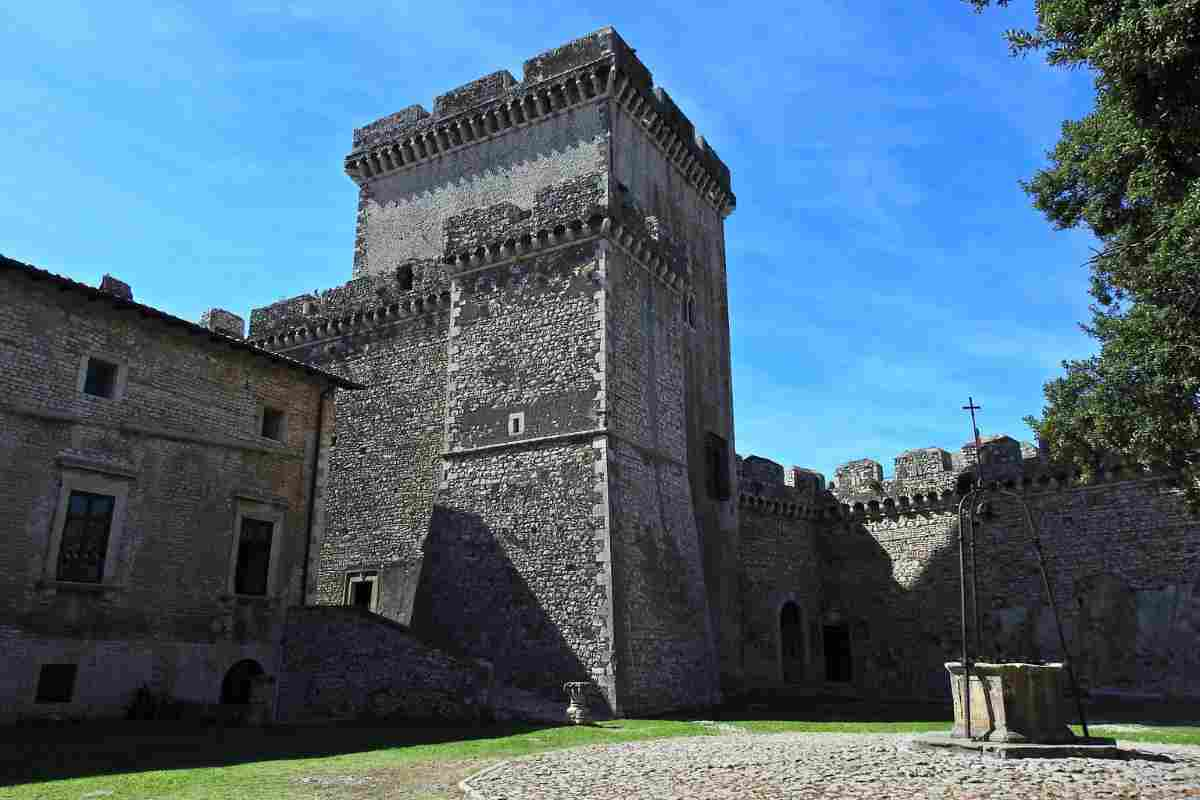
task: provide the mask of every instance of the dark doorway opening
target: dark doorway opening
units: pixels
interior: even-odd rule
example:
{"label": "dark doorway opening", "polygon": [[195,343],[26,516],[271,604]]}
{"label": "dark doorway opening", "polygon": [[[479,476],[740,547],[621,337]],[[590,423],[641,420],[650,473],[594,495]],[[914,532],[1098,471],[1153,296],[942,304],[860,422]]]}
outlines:
{"label": "dark doorway opening", "polygon": [[850,682],[852,678],[852,666],[849,629],[845,624],[824,626],[824,633],[823,637],[826,667],[826,680],[836,682]]}
{"label": "dark doorway opening", "polygon": [[799,607],[793,602],[786,602],[779,613],[782,679],[789,683],[801,682],[804,678],[804,649],[803,636],[804,632]]}
{"label": "dark doorway opening", "polygon": [[264,674],[264,670],[256,660],[248,659],[237,662],[229,669],[223,681],[221,695],[221,704],[249,704],[251,685],[253,679]]}

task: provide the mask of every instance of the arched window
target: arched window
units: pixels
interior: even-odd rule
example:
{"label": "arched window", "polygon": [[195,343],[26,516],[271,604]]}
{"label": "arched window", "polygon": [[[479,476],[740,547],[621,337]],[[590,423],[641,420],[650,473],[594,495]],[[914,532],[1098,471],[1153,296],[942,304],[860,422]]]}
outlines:
{"label": "arched window", "polygon": [[265,673],[262,667],[257,661],[250,659],[245,659],[234,664],[227,673],[222,683],[221,704],[249,704],[252,679]]}

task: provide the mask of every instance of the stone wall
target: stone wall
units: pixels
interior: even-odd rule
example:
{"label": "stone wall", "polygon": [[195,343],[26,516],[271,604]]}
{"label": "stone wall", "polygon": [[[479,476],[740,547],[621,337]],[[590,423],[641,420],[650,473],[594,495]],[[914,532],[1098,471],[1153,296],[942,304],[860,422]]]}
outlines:
{"label": "stone wall", "polygon": [[624,669],[620,695],[623,710],[650,711],[692,705],[707,705],[717,701],[718,676],[699,538],[688,471],[684,351],[687,335],[679,311],[680,297],[624,253],[609,250],[606,262],[607,360],[610,438],[608,453],[610,530],[617,587],[615,611],[620,639],[619,662]]}
{"label": "stone wall", "polygon": [[[4,621],[0,659],[0,720],[22,715],[120,715],[140,685],[179,699],[217,703],[225,670],[241,659],[254,659],[271,672],[285,607],[300,598],[308,529],[308,506],[319,397],[330,381],[273,357],[249,352],[235,341],[145,307],[91,295],[86,287],[6,261],[0,274],[0,294],[14,301],[0,304],[0,360],[6,375],[4,398],[0,398],[0,515],[6,520],[0,571],[0,616]],[[55,553],[56,518],[73,489],[117,497],[100,582],[59,581]],[[237,514],[248,507],[276,516],[269,590],[264,598],[235,596],[231,587]],[[77,664],[76,689],[71,703],[33,703],[43,664]],[[82,392],[86,359],[94,355],[117,366],[116,389],[110,398]],[[259,435],[264,403],[284,413],[282,441]]]}
{"label": "stone wall", "polygon": [[[821,532],[825,526],[822,501],[804,487],[796,488],[776,482],[753,485],[743,482],[739,498],[740,586],[743,598],[744,685],[756,687],[786,683],[820,683],[824,678],[819,621],[823,615],[822,573],[823,565],[819,548]],[[788,602],[800,610],[800,654],[785,654],[782,640],[781,613]]]}
{"label": "stone wall", "polygon": [[[661,86],[648,91],[651,77],[646,71],[644,90],[621,92],[612,112],[612,204],[624,218],[639,217],[662,260],[661,270],[679,292],[675,309],[679,321],[677,346],[681,350],[686,463],[694,524],[699,543],[708,610],[722,682],[737,684],[741,671],[741,597],[738,587],[738,532],[736,494],[714,497],[705,457],[707,438],[717,435],[727,450],[725,485],[733,486],[736,448],[733,415],[724,220],[733,209],[726,168]],[[660,303],[656,308],[661,325],[667,323],[667,306]],[[697,183],[693,177],[707,170],[710,178]]]}
{"label": "stone wall", "polygon": [[491,667],[487,663],[455,657],[424,644],[403,626],[359,608],[295,607],[288,611],[279,670],[276,717],[279,722],[302,722],[309,719],[370,718],[393,720],[440,720],[479,723],[490,716]]}
{"label": "stone wall", "polygon": [[834,476],[834,482],[836,489],[843,493],[850,493],[870,491],[872,485],[881,482],[883,477],[882,466],[877,462],[871,459],[862,459],[849,462],[836,468]]}
{"label": "stone wall", "polygon": [[337,605],[345,601],[346,573],[371,570],[379,573],[377,612],[403,623],[410,622],[422,561],[422,548],[431,523],[444,443],[446,388],[446,335],[449,323],[450,283],[441,265],[428,261],[403,264],[412,271],[411,280],[394,272],[363,277],[316,295],[302,295],[252,312],[250,338],[295,358],[323,365],[360,381],[367,389],[339,397],[328,464],[324,535],[312,545],[320,560],[312,602]]}
{"label": "stone wall", "polygon": [[[593,443],[603,430],[598,404],[603,389],[599,355],[602,344],[597,243],[593,241],[566,246],[505,266],[476,271],[456,279],[449,344],[451,355],[445,465],[433,533],[427,548],[421,595],[427,601],[415,623],[424,634],[449,639],[465,651],[493,661],[500,682],[557,696],[564,681],[597,679],[613,704],[611,596],[606,533],[595,511],[603,499],[604,469]],[[521,421],[517,430],[511,426],[515,414]]]}
{"label": "stone wall", "polygon": [[[1200,522],[1185,511],[1180,493],[1166,478],[1109,471],[1095,484],[1080,485],[1052,467],[1033,459],[1025,463],[1022,477],[1009,477],[1006,484],[1028,502],[1041,529],[1051,584],[1062,616],[1069,648],[1084,682],[1095,695],[1200,696],[1197,644],[1200,639]],[[960,657],[957,493],[922,493],[920,478],[891,485],[909,494],[879,495],[869,501],[847,496],[843,520],[826,534],[831,566],[824,577],[827,611],[845,617],[860,634],[853,642],[855,684],[865,691],[943,697],[947,686],[942,662]],[[982,652],[976,656],[987,659],[1056,660],[1062,656],[1050,609],[1043,592],[1032,543],[1015,502],[1001,498],[990,503],[995,517],[976,529]]]}

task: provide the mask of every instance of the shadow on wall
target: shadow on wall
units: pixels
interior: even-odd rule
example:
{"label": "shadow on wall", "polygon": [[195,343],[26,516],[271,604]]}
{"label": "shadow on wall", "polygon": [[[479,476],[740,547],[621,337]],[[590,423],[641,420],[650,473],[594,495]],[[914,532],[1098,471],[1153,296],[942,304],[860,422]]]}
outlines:
{"label": "shadow on wall", "polygon": [[[865,696],[947,699],[948,685],[943,662],[961,660],[960,584],[957,519],[928,514],[925,521],[937,531],[901,525],[873,535],[861,523],[825,535],[823,542],[826,569],[824,624],[843,623],[849,627],[853,685]],[[1043,530],[1047,566],[1063,623],[1064,634],[1083,688],[1095,698],[1126,695],[1199,696],[1200,684],[1200,578],[1178,586],[1159,575],[1161,586],[1136,590],[1114,572],[1123,567],[1106,561],[1096,546],[1080,550],[1075,532],[1049,525]],[[1043,662],[1063,660],[1053,614],[1045,596],[1032,543],[1014,508],[998,508],[997,518],[976,530],[980,626],[978,647],[971,645],[974,660]]]}
{"label": "shadow on wall", "polygon": [[[422,566],[413,609],[412,628],[422,639],[451,653],[483,659],[492,664],[496,686],[510,686],[538,694],[557,703],[565,703],[562,686],[567,681],[592,681],[591,673],[569,644],[558,624],[549,616],[535,592],[510,558],[508,550],[537,546],[510,532],[493,530],[479,515],[435,505],[431,527],[423,546]],[[574,598],[553,593],[552,597],[588,616],[580,622],[580,635],[602,633],[592,629],[594,610],[572,605]],[[606,701],[598,693],[592,702],[597,710],[612,712]],[[580,554],[578,567],[591,566],[594,558]]]}
{"label": "shadow on wall", "polygon": [[[943,665],[954,642],[929,634],[931,617],[956,619],[958,605],[957,584],[923,577],[909,588],[896,581],[893,557],[862,525],[849,525],[820,537],[819,544],[824,571],[822,616],[820,620],[821,650],[827,681],[840,678],[864,695],[892,698],[945,698],[947,687]],[[957,551],[942,549],[934,551],[929,571],[934,574],[943,573],[952,563],[957,569]],[[830,677],[831,668],[840,673]]]}

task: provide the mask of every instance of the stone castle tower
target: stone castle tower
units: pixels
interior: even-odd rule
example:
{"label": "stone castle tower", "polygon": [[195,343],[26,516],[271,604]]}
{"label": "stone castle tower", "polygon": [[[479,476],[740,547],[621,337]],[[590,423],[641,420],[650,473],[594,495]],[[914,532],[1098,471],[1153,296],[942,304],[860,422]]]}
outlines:
{"label": "stone castle tower", "polygon": [[624,714],[715,702],[721,681],[740,677],[741,617],[737,583],[738,534],[723,220],[734,208],[729,171],[615,31],[609,27],[526,61],[521,82],[502,70],[436,98],[432,114],[417,104],[357,130],[344,168],[360,188],[353,280],[330,291],[298,297],[252,312],[250,337],[267,348],[330,367],[370,388],[338,396],[321,537],[312,544],[309,598],[317,603],[362,602],[448,648],[492,661],[498,682],[554,693],[566,679],[598,682],[614,711]]}

